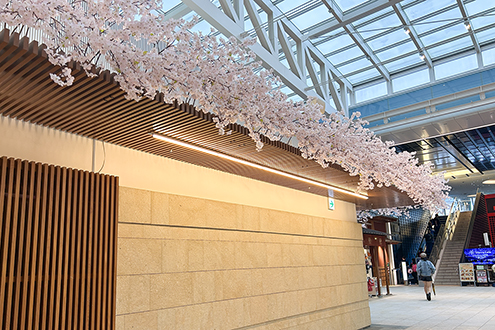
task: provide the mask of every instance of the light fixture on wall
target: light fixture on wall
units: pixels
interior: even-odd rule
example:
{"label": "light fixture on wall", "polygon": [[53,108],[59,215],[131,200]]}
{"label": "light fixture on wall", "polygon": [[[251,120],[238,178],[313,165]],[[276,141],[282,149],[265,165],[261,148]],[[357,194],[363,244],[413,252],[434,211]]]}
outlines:
{"label": "light fixture on wall", "polygon": [[419,56],[421,60],[425,60],[425,58],[426,58],[424,53],[422,51],[421,53],[420,51]]}
{"label": "light fixture on wall", "polygon": [[330,185],[295,175],[261,165],[228,155],[205,148],[201,147],[185,142],[172,138],[166,136],[155,132],[151,132],[152,137],[170,143],[177,145],[214,156],[248,166],[266,171],[275,174],[307,183],[317,186],[329,189],[350,195],[356,197],[363,199],[368,199],[368,196],[343,189]]}
{"label": "light fixture on wall", "polygon": [[470,31],[471,30],[471,26],[469,22],[470,21],[466,21],[465,20],[464,25],[466,29],[466,30]]}
{"label": "light fixture on wall", "polygon": [[406,26],[405,28],[404,26],[404,30],[406,34],[410,34],[411,30]]}

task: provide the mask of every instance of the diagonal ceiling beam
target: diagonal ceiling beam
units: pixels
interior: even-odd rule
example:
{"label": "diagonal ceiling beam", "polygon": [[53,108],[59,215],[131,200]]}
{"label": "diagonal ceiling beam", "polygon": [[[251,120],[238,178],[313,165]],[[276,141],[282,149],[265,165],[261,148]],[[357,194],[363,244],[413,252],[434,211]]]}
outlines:
{"label": "diagonal ceiling beam", "polygon": [[[351,24],[342,26],[349,36],[365,55],[366,57],[387,81],[390,81],[390,74],[369,46],[364,40],[362,36],[355,30]],[[331,14],[335,17],[337,21],[341,22],[344,15],[340,8],[334,0],[321,0],[325,5]]]}
{"label": "diagonal ceiling beam", "polygon": [[[353,85],[341,74],[297,28],[293,23],[286,19],[283,13],[269,0],[244,0],[244,5],[253,1],[269,14],[269,18],[267,23],[261,24],[258,28],[265,29],[266,26],[269,31],[274,31],[270,37],[270,41],[265,40],[265,44],[272,44],[266,47],[259,43],[250,46],[251,49],[263,63],[263,66],[268,69],[273,69],[280,77],[283,83],[299,95],[304,98],[315,94],[307,84],[305,72],[305,63],[304,54],[306,49],[311,50],[318,58],[318,62],[323,63],[325,68],[340,86],[344,86],[345,90],[353,91]],[[252,31],[246,31],[242,25],[237,23],[208,0],[182,0],[189,8],[193,10],[210,24],[227,37],[233,36],[240,40],[245,35]],[[284,30],[297,42],[298,63],[301,75],[301,78],[280,62],[278,40],[272,39],[277,36],[276,27],[277,21],[281,21],[284,25]],[[342,103],[340,97],[337,99],[333,99],[336,104],[340,103],[337,107],[341,107]],[[325,95],[324,101],[329,105],[330,95]],[[234,5],[234,10],[240,10],[240,4]]]}
{"label": "diagonal ceiling beam", "polygon": [[[227,37],[233,36],[241,40],[246,31],[240,26],[221,11],[214,4],[207,0],[183,0],[184,3],[198,14],[210,24]],[[280,62],[278,58],[278,51],[275,55],[271,53],[259,43],[254,43],[250,48],[262,62],[265,68],[272,69],[279,75],[285,85],[292,89],[296,93],[302,97],[307,97],[308,95],[306,90],[308,87],[305,81],[299,78]]]}
{"label": "diagonal ceiling beam", "polygon": [[470,28],[467,28],[470,37],[473,43],[475,49],[477,53],[481,53],[481,49],[478,41],[476,36],[473,31],[473,28],[471,20],[467,12],[464,2],[461,0],[456,0],[463,18],[466,25],[467,23],[469,27]]}
{"label": "diagonal ceiling beam", "polygon": [[[434,142],[435,141],[447,152],[456,160],[468,170],[472,173],[474,173],[474,171],[468,166],[452,151],[438,139],[437,138],[433,138]],[[481,174],[483,174],[463,153],[448,139],[444,139],[446,140],[448,145],[449,145],[457,151],[457,153],[461,156],[474,168]]]}
{"label": "diagonal ceiling beam", "polygon": [[[464,154],[447,136],[443,136],[443,137],[448,143],[451,146],[467,161],[481,174],[483,174],[483,171],[476,166],[469,158],[468,155]],[[471,153],[472,156],[475,157],[467,147],[462,141],[460,141],[469,153]]]}
{"label": "diagonal ceiling beam", "polygon": [[180,3],[163,14],[163,16],[165,20],[172,19],[179,19],[188,14],[192,11],[188,6],[183,3]]}
{"label": "diagonal ceiling beam", "polygon": [[407,15],[400,4],[394,4],[393,8],[395,12],[405,29],[406,34],[407,33],[418,50],[418,52],[424,56],[423,60],[424,60],[429,68],[432,68],[433,66],[432,60],[430,56],[427,52],[423,44],[416,31],[412,25]]}
{"label": "diagonal ceiling beam", "polygon": [[343,27],[365,17],[369,16],[386,8],[398,3],[403,0],[379,0],[370,2],[370,4],[362,6],[357,9],[345,14],[343,14],[340,20],[335,19],[337,18],[332,19],[325,23],[318,25],[311,29],[304,32],[308,39],[316,38],[335,30],[341,27]]}

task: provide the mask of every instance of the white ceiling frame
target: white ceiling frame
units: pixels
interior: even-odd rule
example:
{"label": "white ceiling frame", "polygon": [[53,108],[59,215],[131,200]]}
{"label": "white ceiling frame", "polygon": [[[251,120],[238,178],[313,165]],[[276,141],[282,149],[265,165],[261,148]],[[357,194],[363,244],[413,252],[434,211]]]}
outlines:
{"label": "white ceiling frame", "polygon": [[278,39],[280,43],[281,47],[287,61],[292,72],[300,78],[304,76],[300,69],[296,58],[293,53],[291,44],[289,40],[286,35],[287,31],[285,29],[285,24],[280,20],[277,24],[277,31]]}
{"label": "white ceiling frame", "polygon": [[[340,86],[344,86],[348,90],[353,90],[353,86],[323,55],[297,28],[294,24],[287,19],[281,11],[268,0],[253,0],[268,14],[268,22],[260,25],[257,29],[264,30],[268,27],[268,40],[254,44],[250,48],[262,62],[265,68],[272,69],[281,79],[283,83],[301,97],[305,99],[309,96],[317,96],[312,90],[314,88],[307,85],[306,76],[306,62],[305,57],[306,49],[310,49],[314,55],[318,58],[318,62],[323,63],[325,68]],[[240,40],[249,32],[244,29],[243,21],[237,23],[208,0],[182,0],[186,5],[227,37],[233,36]],[[280,62],[278,39],[277,37],[280,33],[289,35],[296,43],[297,53],[297,65],[297,74]],[[236,0],[232,7],[237,13],[237,17],[241,16],[240,10],[246,10],[254,26],[258,15],[256,10],[252,11],[254,7],[251,0],[244,0],[244,7]],[[283,53],[292,49],[290,43],[284,48],[284,40],[280,39]],[[323,98],[330,112],[333,107],[330,106],[330,94]],[[343,108],[341,100],[332,96],[334,102],[338,108]],[[331,94],[339,96],[337,89]],[[330,88],[336,88],[335,84],[331,83]],[[281,25],[277,24],[280,20]],[[288,58],[289,66],[291,65]]]}
{"label": "white ceiling frame", "polygon": [[[265,33],[265,29],[262,23],[258,13],[252,0],[244,0],[244,5],[249,17],[250,17],[252,24],[257,36],[259,41],[263,47],[271,53],[274,54],[274,48],[275,44],[276,43],[272,44],[274,38],[271,36],[267,37]],[[267,12],[268,16],[273,16],[273,12]],[[269,30],[269,35],[271,34]]]}
{"label": "white ceiling frame", "polygon": [[[350,37],[365,55],[366,57],[387,81],[390,81],[390,74],[388,71],[366,42],[364,40],[362,36],[356,31],[352,25],[348,24],[343,26],[344,29]],[[343,18],[343,13],[340,8],[334,0],[322,0],[322,1],[329,11],[336,19],[338,22],[342,22]]]}
{"label": "white ceiling frame", "polygon": [[229,0],[219,0],[219,1],[224,12],[228,17],[237,23],[239,23],[239,18],[236,13],[231,1]]}
{"label": "white ceiling frame", "polygon": [[419,52],[424,55],[424,60],[429,68],[433,68],[432,60],[425,48],[416,31],[412,25],[408,17],[400,4],[395,4],[397,5],[393,5],[393,8],[400,21],[409,32],[408,34],[412,41],[415,45]]}
{"label": "white ceiling frame", "polygon": [[326,23],[320,26],[305,31],[305,35],[310,39],[314,39],[337,29],[345,26],[365,17],[369,16],[386,8],[398,3],[403,0],[377,0],[368,5],[362,6],[346,14],[343,14],[340,20],[333,19]]}
{"label": "white ceiling frame", "polygon": [[184,16],[188,14],[192,11],[188,6],[183,3],[180,3],[166,12],[163,16],[164,20],[173,19],[180,19]]}
{"label": "white ceiling frame", "polygon": [[459,7],[461,13],[466,24],[467,23],[468,23],[470,27],[468,31],[471,39],[473,43],[475,49],[478,54],[481,53],[481,49],[479,43],[475,34],[474,33],[472,24],[466,9],[465,5],[462,0],[456,0]]}
{"label": "white ceiling frame", "polygon": [[[312,55],[315,55],[308,49],[306,49],[306,67],[307,67],[310,78],[313,83],[315,90],[318,95],[324,99],[326,94],[326,88],[322,88],[326,85],[323,83],[323,79],[317,75],[317,71],[313,65],[312,59],[313,60],[314,59]],[[320,63],[320,72],[324,72],[324,67],[323,69]]]}

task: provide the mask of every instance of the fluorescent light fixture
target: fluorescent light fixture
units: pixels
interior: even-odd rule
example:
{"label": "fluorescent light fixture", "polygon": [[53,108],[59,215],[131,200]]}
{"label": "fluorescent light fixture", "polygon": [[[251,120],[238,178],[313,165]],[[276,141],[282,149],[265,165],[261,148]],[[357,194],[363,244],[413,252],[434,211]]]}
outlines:
{"label": "fluorescent light fixture", "polygon": [[481,183],[483,184],[495,184],[495,179],[489,179],[491,180],[486,180]]}
{"label": "fluorescent light fixture", "polygon": [[364,199],[368,199],[368,196],[343,189],[298,176],[278,170],[274,169],[251,162],[234,157],[218,152],[205,148],[197,146],[172,138],[163,135],[158,133],[152,132],[152,137],[170,143],[208,154],[221,158],[262,170],[296,180],[317,186],[329,189],[350,195],[356,197]]}
{"label": "fluorescent light fixture", "polygon": [[473,195],[467,195],[467,197],[474,197],[478,196],[475,194],[471,194]]}

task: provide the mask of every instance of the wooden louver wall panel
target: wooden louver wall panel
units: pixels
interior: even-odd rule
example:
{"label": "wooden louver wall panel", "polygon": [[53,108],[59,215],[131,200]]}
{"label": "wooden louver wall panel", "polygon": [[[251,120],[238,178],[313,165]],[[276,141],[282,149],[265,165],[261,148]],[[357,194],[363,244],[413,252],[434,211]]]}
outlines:
{"label": "wooden louver wall panel", "polygon": [[118,178],[84,171],[2,157],[0,161],[0,329],[115,329],[116,260],[118,193]]}

